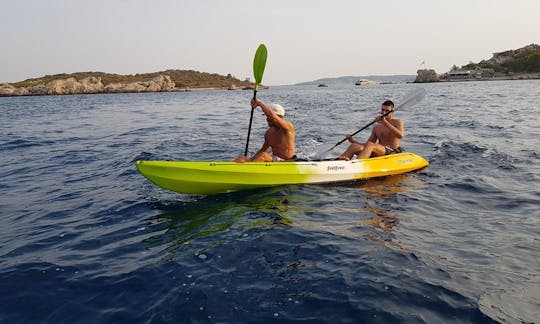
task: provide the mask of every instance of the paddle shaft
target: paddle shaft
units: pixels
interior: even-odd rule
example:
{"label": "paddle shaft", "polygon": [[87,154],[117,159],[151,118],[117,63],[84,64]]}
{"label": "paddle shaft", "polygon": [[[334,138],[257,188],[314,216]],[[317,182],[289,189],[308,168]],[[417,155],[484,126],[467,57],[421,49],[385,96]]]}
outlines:
{"label": "paddle shaft", "polygon": [[[245,149],[244,156],[247,156],[248,152],[249,141],[252,125],[253,118],[254,112],[254,108],[252,108],[251,111],[250,119],[249,124],[247,138]],[[257,90],[254,90],[254,92],[253,99],[255,100],[256,98]]]}
{"label": "paddle shaft", "polygon": [[[253,70],[255,79],[253,100],[256,100],[256,96],[258,88],[261,83],[266,63],[267,57],[267,50],[265,44],[260,44],[256,52],[253,63]],[[249,125],[245,149],[244,156],[248,156],[248,149],[251,130],[254,112],[255,107],[252,107],[251,112]]]}
{"label": "paddle shaft", "polygon": [[[353,136],[372,125],[377,121],[375,120],[373,120],[373,121],[363,127],[352,134],[349,136]],[[347,138],[344,138],[336,144],[330,149],[325,152],[327,152],[333,149],[347,140]],[[382,118],[395,111],[393,109],[389,111],[380,116]]]}

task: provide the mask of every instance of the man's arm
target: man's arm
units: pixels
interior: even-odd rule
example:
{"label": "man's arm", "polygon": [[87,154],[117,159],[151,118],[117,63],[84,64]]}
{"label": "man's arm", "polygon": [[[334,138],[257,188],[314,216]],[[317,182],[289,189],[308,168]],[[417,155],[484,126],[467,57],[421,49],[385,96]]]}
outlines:
{"label": "man's arm", "polygon": [[370,136],[367,141],[366,143],[369,142],[377,143],[378,138],[377,137],[375,132],[375,128],[374,126],[371,132]]}
{"label": "man's arm", "polygon": [[261,153],[266,152],[270,149],[270,144],[269,146],[268,142],[266,138],[266,133],[265,135],[265,139],[263,145],[254,155],[255,156]]}
{"label": "man's arm", "polygon": [[[283,129],[287,131],[294,131],[294,129],[293,125],[277,115],[276,113],[263,102],[259,99],[255,99],[255,107],[259,106],[262,110],[265,115],[276,125],[276,127]],[[252,99],[252,101],[252,108],[254,104]]]}
{"label": "man's arm", "polygon": [[404,136],[403,122],[399,119],[394,119],[395,122],[396,120],[397,127],[384,118],[377,117],[380,118],[380,122],[386,126],[397,138],[402,139]]}

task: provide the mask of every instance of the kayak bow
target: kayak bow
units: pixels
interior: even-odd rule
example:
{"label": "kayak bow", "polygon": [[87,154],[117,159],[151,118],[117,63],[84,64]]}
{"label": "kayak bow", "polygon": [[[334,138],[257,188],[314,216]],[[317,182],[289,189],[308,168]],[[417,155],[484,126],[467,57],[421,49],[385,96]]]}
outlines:
{"label": "kayak bow", "polygon": [[207,195],[280,185],[301,184],[313,184],[352,181],[399,174],[413,171],[426,167],[429,162],[414,153],[405,153],[393,154],[380,157],[350,161],[332,160],[297,162],[248,162],[244,163],[226,162],[216,162],[158,161],[140,160],[135,162],[138,171],[149,180],[160,187],[180,193]]}

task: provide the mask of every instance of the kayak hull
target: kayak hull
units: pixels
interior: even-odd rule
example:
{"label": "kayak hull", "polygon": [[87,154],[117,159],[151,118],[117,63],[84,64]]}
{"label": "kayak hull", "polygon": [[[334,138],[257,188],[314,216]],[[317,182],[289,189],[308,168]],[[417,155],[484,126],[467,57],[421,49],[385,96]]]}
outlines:
{"label": "kayak hull", "polygon": [[180,161],[154,161],[142,160],[136,161],[136,166],[139,172],[149,180],[160,187],[180,193],[206,195],[224,193],[272,186],[296,184],[313,184],[352,181],[399,174],[414,171],[426,167],[429,163],[423,158],[415,154],[406,152],[373,158],[347,161],[337,160],[294,162],[248,162],[244,163],[226,162],[210,162],[198,161],[194,162]]}

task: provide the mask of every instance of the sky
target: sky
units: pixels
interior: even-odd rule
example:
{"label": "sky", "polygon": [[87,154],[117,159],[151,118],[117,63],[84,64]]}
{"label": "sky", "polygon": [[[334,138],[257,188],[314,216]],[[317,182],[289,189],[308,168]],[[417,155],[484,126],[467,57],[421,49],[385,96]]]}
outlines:
{"label": "sky", "polygon": [[406,74],[415,75],[418,68],[430,68],[439,73],[447,72],[452,67],[491,58],[493,53],[522,47],[533,43],[540,44],[540,0],[456,0],[448,1],[426,0],[305,0],[230,0],[226,1],[208,0],[179,1],[166,0],[0,0],[0,28],[3,32],[0,41],[0,82],[14,82],[50,74],[95,71],[123,74],[155,72],[170,69],[194,70],[225,75],[229,73],[240,79],[253,78],[253,57],[259,44],[264,43],[268,49],[268,58],[262,84],[270,85],[290,84],[330,77]]}

